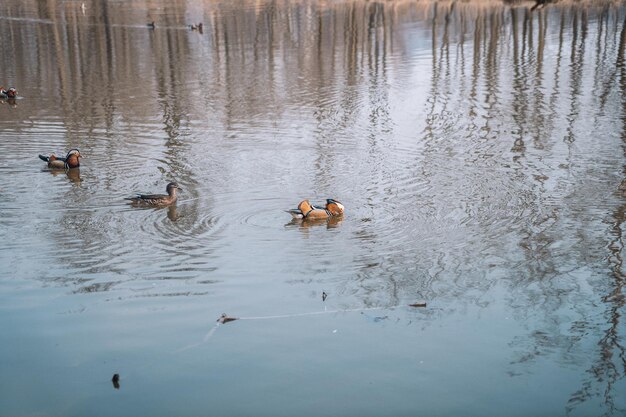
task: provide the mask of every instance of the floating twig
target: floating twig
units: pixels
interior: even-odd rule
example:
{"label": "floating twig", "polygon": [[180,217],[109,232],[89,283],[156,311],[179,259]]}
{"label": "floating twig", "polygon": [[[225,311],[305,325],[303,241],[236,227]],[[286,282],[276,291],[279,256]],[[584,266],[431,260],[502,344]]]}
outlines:
{"label": "floating twig", "polygon": [[426,307],[428,305],[424,302],[420,303],[413,303],[408,305],[411,307],[418,308],[422,307]]}
{"label": "floating twig", "polygon": [[120,378],[119,374],[115,373],[112,378],[112,382],[113,386],[115,389],[119,389],[120,387],[120,386],[119,382]]}

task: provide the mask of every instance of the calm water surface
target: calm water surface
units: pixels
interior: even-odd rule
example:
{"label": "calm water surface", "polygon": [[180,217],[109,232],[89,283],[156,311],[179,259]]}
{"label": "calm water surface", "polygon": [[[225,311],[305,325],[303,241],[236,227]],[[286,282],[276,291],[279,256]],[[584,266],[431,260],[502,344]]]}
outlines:
{"label": "calm water surface", "polygon": [[[624,237],[626,174],[626,13],[621,4],[573,6],[561,3],[531,12],[529,4],[392,1],[95,1],[4,0],[0,4],[0,84],[18,87],[19,100],[0,104],[0,416],[553,416],[626,416],[626,354]],[[321,202],[332,196],[348,208],[342,220],[319,224],[296,223],[285,211],[305,198]],[[173,179],[183,188],[177,205],[162,209],[136,209],[123,200],[136,192],[162,192]],[[84,154],[80,170],[50,173],[37,154],[64,153],[74,146]],[[222,312],[242,319],[216,327]],[[119,390],[110,383],[114,372],[121,375]],[[202,34],[186,26],[203,21]],[[427,302],[427,308],[407,307],[414,302]]]}

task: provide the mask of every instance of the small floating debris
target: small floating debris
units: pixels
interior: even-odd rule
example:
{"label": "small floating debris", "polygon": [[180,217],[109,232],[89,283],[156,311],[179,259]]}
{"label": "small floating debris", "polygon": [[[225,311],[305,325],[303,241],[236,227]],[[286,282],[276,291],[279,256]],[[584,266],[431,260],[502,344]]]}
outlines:
{"label": "small floating debris", "polygon": [[238,320],[238,318],[232,317],[227,316],[224,312],[217,321],[218,323],[223,324],[233,321]]}
{"label": "small floating debris", "polygon": [[323,291],[322,294],[322,301],[325,301],[328,296],[328,294]]}
{"label": "small floating debris", "polygon": [[113,387],[116,389],[119,389],[120,387],[120,386],[119,382],[120,378],[119,374],[115,373],[112,378]]}
{"label": "small floating debris", "polygon": [[153,21],[149,23],[148,22],[147,27],[150,29],[155,29],[156,27],[155,22]]}
{"label": "small floating debris", "polygon": [[426,302],[422,302],[420,303],[413,303],[408,305],[411,307],[418,308],[422,308],[427,306],[427,304]]}

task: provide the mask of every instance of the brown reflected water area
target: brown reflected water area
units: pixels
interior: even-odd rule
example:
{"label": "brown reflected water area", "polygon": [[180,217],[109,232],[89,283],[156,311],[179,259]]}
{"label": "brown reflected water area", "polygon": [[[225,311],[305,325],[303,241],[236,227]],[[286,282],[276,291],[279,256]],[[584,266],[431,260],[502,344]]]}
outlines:
{"label": "brown reflected water area", "polygon": [[[626,12],[620,3],[548,4],[531,12],[532,3],[511,5],[495,2],[196,0],[111,1],[7,0],[0,2],[0,85],[17,87],[18,100],[0,100],[0,416],[199,416],[613,416],[626,414],[626,354],[624,236],[626,211]],[[306,197],[317,203],[335,197],[347,207],[344,218],[312,223],[293,221],[287,212]],[[170,180],[181,185],[178,203],[168,208],[135,208],[123,199],[138,192],[162,193]],[[81,149],[81,168],[50,172],[37,154],[64,154],[71,148]],[[216,323],[222,312],[241,320]],[[202,21],[202,31],[188,28]]]}

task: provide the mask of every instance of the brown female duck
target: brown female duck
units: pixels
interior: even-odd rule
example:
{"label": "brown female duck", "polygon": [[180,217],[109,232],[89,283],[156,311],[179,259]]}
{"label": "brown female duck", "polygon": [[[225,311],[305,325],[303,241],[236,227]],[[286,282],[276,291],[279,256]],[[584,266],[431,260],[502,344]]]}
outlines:
{"label": "brown female duck", "polygon": [[181,188],[174,182],[172,182],[167,185],[166,189],[167,195],[159,194],[139,194],[134,197],[126,198],[126,200],[130,200],[132,204],[138,205],[155,206],[164,206],[169,205],[173,203],[177,200],[176,190]]}
{"label": "brown female duck", "polygon": [[326,219],[326,218],[342,216],[345,209],[343,205],[338,201],[334,199],[327,199],[326,204],[324,208],[314,206],[307,200],[300,202],[297,209],[292,209],[287,211],[296,219]]}
{"label": "brown female duck", "polygon": [[39,155],[39,158],[47,163],[48,168],[55,169],[67,169],[76,168],[80,167],[80,162],[79,160],[81,156],[79,150],[74,148],[69,150],[65,158],[58,157],[53,154],[49,156]]}

